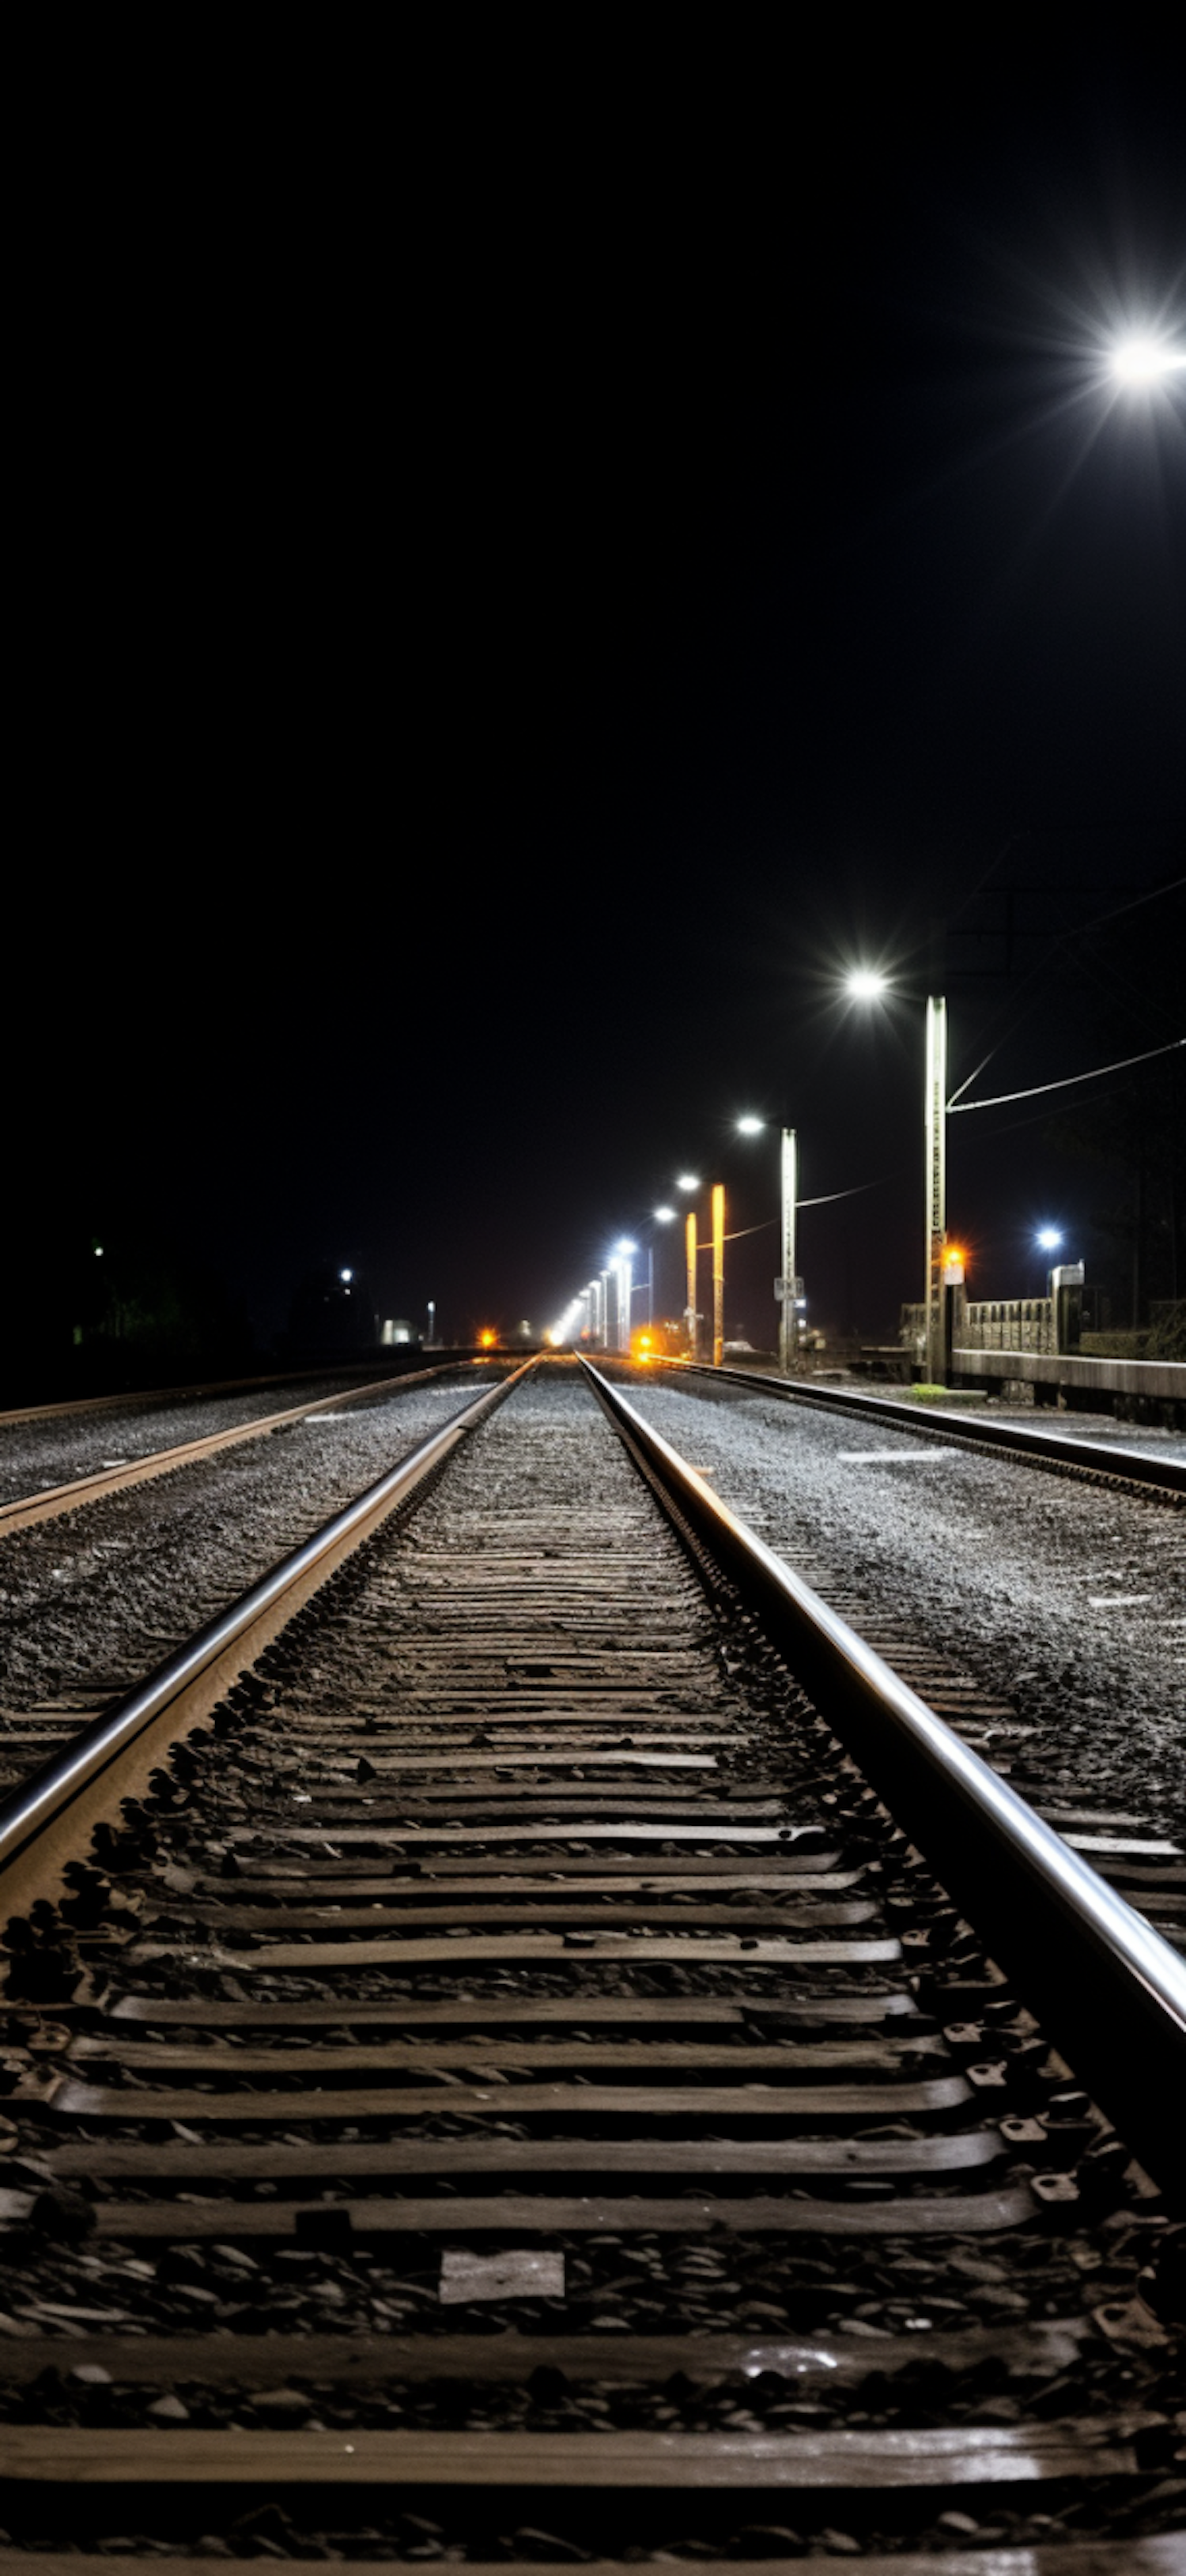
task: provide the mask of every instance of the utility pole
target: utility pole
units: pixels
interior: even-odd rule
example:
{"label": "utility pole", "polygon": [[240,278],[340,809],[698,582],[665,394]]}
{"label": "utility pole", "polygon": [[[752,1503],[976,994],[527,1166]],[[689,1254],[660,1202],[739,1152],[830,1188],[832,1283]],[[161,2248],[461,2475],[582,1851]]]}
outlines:
{"label": "utility pole", "polygon": [[697,1219],[694,1209],[687,1214],[685,1232],[687,1287],[687,1302],[685,1312],[688,1340],[688,1356],[694,1362],[699,1355],[697,1296]]}
{"label": "utility pole", "polygon": [[783,1290],[779,1330],[779,1364],[782,1375],[789,1374],[797,1353],[798,1341],[796,1226],[797,1189],[797,1139],[795,1130],[783,1127],[781,1142],[781,1263]]}
{"label": "utility pole", "polygon": [[944,1257],[946,1241],[946,1005],[943,997],[931,995],[927,1001],[924,1139],[927,1202],[925,1370],[928,1383],[940,1385],[946,1383],[946,1362]]}
{"label": "utility pole", "polygon": [[725,1194],[723,1184],[715,1184],[712,1188],[713,1321],[713,1365],[718,1367],[722,1364],[723,1352],[724,1244],[725,1212]]}

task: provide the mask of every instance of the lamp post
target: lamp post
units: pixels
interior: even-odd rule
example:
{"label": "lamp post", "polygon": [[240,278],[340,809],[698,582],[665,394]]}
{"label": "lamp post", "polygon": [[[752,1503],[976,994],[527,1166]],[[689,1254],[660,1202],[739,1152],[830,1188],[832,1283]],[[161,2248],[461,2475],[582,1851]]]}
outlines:
{"label": "lamp post", "polygon": [[[725,1195],[722,1183],[711,1186],[711,1244],[713,1293],[712,1316],[712,1365],[720,1367],[723,1355],[723,1328]],[[686,1220],[685,1237],[687,1269],[687,1317],[691,1357],[696,1360],[699,1355],[697,1288],[698,1231],[695,1210],[690,1210]],[[692,1175],[682,1175],[677,1186],[691,1191],[701,1185]]]}
{"label": "lamp post", "polygon": [[723,1358],[724,1239],[725,1219],[725,1192],[722,1184],[713,1184],[711,1197],[712,1223],[713,1296],[713,1365],[720,1368]]}
{"label": "lamp post", "polygon": [[1062,1230],[1049,1226],[1044,1226],[1038,1230],[1035,1239],[1036,1246],[1046,1258],[1044,1263],[1045,1275],[1045,1287],[1044,1292],[1047,1298],[1052,1296],[1051,1256],[1059,1249],[1063,1240]]}
{"label": "lamp post", "polygon": [[628,1355],[630,1348],[633,1285],[632,1280],[632,1256],[638,1248],[632,1240],[624,1238],[615,1247],[614,1265],[617,1285],[617,1348]]}
{"label": "lamp post", "polygon": [[[780,1281],[776,1292],[780,1300],[779,1343],[779,1368],[783,1375],[789,1374],[798,1348],[796,1213],[797,1209],[797,1133],[784,1125],[781,1130],[780,1165]],[[747,1115],[737,1119],[738,1131],[747,1136],[763,1132],[766,1122],[755,1116]]]}
{"label": "lamp post", "polygon": [[[946,1376],[945,1254],[947,1225],[946,1134],[947,1034],[946,1002],[943,996],[929,995],[926,1006],[924,1113],[924,1163],[926,1210],[924,1369],[928,1383],[944,1384]],[[846,980],[846,990],[857,1000],[876,1000],[890,990],[888,979],[875,970],[855,970]]]}
{"label": "lamp post", "polygon": [[[687,1333],[689,1359],[697,1361],[699,1354],[697,1275],[698,1240],[695,1207],[688,1211],[685,1224],[686,1291],[685,1321]],[[700,1188],[699,1177],[686,1172],[679,1176],[677,1185],[681,1192],[694,1193]]]}
{"label": "lamp post", "polygon": [[924,1115],[924,1148],[928,1199],[925,1334],[925,1363],[928,1382],[937,1386],[946,1382],[945,1290],[944,1261],[946,1246],[946,1005],[944,997],[927,997],[926,1038],[926,1081]]}
{"label": "lamp post", "polygon": [[[653,1289],[654,1275],[654,1241],[653,1234],[648,1249],[648,1329],[653,1331],[654,1321],[653,1307],[654,1303]],[[652,1211],[655,1224],[666,1226],[676,1221],[676,1210],[665,1204]]]}

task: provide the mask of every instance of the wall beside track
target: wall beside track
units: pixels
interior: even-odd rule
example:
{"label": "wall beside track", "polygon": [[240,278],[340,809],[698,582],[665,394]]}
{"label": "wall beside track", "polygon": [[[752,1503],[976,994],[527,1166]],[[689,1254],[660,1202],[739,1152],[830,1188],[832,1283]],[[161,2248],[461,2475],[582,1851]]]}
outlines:
{"label": "wall beside track", "polygon": [[956,1346],[951,1353],[952,1382],[986,1387],[986,1391],[999,1392],[1006,1383],[1018,1382],[1064,1394],[1073,1405],[1076,1397],[1095,1410],[1100,1400],[1117,1397],[1175,1405],[1186,1418],[1186,1363],[1048,1352],[987,1350]]}

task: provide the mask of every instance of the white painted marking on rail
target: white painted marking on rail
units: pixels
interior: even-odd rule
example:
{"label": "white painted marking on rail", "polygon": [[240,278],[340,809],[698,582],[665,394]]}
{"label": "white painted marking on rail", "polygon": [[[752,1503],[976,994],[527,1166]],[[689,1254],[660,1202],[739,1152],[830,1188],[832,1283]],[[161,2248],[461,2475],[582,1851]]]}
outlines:
{"label": "white painted marking on rail", "polygon": [[1088,1606],[1094,1609],[1108,1609],[1117,1607],[1140,1606],[1148,1603],[1154,1599],[1154,1595],[1121,1595],[1089,1596]]}

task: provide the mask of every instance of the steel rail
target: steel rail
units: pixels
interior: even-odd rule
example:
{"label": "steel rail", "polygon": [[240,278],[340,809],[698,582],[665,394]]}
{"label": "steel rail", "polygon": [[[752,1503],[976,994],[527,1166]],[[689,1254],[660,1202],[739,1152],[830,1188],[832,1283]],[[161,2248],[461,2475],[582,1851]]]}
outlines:
{"label": "steel rail", "polygon": [[1034,1464],[1066,1466],[1186,1494],[1186,1460],[1163,1459],[1119,1443],[1094,1442],[1051,1431],[922,1407],[889,1397],[866,1395],[863,1390],[809,1386],[755,1370],[708,1367],[685,1360],[648,1362],[648,1369],[662,1368],[675,1375],[739,1387],[787,1402],[847,1413],[892,1425],[916,1435],[964,1445],[1008,1450]]}
{"label": "steel rail", "polygon": [[[156,1405],[173,1405],[201,1398],[244,1393],[306,1382],[340,1378],[345,1388],[367,1362],[353,1363],[331,1362],[320,1368],[314,1366],[229,1380],[213,1381],[184,1379],[164,1388],[126,1389],[98,1396],[80,1396],[42,1404],[0,1410],[0,1430],[30,1422]],[[501,1352],[482,1352],[465,1346],[444,1348],[438,1367],[462,1367],[507,1355]],[[404,1371],[392,1366],[381,1383],[397,1385],[404,1381]]]}
{"label": "steel rail", "polygon": [[198,1398],[243,1393],[314,1379],[323,1380],[338,1373],[332,1366],[321,1370],[309,1368],[270,1375],[220,1381],[181,1380],[172,1386],[142,1390],[126,1389],[98,1396],[68,1398],[49,1403],[10,1408],[0,1411],[0,1432],[9,1427],[39,1421],[51,1421],[70,1416],[85,1416],[105,1411],[189,1402]]}
{"label": "steel rail", "polygon": [[877,1654],[742,1522],[602,1374],[583,1358],[580,1365],[621,1434],[753,1607],[816,1705],[1053,2041],[1167,2195],[1180,2202],[1186,2189],[1181,2148],[1186,2082],[1186,1962],[885,1664]]}
{"label": "steel rail", "polygon": [[480,1363],[464,1362],[366,1382],[232,1426],[105,1468],[89,1471],[65,1483],[0,1502],[0,1537],[65,1514],[119,1490],[138,1485],[229,1448],[348,1404],[444,1378],[456,1364],[466,1368]]}
{"label": "steel rail", "polygon": [[529,1360],[429,1437],[294,1550],[158,1666],[140,1685],[88,1724],[70,1744],[0,1802],[0,1920],[5,1910],[4,1876],[38,1838],[200,1681],[294,1592],[316,1587],[340,1556],[376,1522],[412,1494],[536,1362]]}

